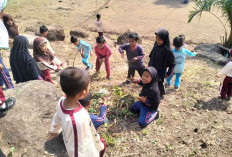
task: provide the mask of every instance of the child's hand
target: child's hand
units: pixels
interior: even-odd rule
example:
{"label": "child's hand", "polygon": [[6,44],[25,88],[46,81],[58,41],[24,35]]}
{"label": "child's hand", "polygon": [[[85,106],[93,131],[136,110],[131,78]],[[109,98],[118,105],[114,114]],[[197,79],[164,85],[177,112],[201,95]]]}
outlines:
{"label": "child's hand", "polygon": [[0,64],[0,70],[3,70],[4,66],[3,68],[2,64]]}
{"label": "child's hand", "polygon": [[121,58],[124,58],[124,53],[121,53]]}
{"label": "child's hand", "polygon": [[134,61],[139,60],[137,59],[139,58],[135,57],[131,60]]}
{"label": "child's hand", "polygon": [[137,99],[142,102],[145,103],[147,99],[147,97],[142,97],[138,96]]}
{"label": "child's hand", "polygon": [[59,135],[57,134],[59,133],[53,133],[49,131],[47,137],[47,141],[50,140],[51,140]]}
{"label": "child's hand", "polygon": [[130,79],[133,83],[137,83],[138,79],[134,78],[135,77],[130,77]]}
{"label": "child's hand", "polygon": [[84,54],[82,52],[81,54],[82,58],[85,58]]}
{"label": "child's hand", "polygon": [[170,76],[166,74],[164,78],[168,78]]}

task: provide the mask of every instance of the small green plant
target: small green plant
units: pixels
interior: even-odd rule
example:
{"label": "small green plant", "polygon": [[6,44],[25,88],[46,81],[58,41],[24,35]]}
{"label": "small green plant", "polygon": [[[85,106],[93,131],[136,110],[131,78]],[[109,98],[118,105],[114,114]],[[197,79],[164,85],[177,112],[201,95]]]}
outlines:
{"label": "small green plant", "polygon": [[111,134],[107,131],[102,134],[101,135],[104,140],[105,138],[105,140],[107,144],[107,146],[114,147],[116,145],[117,139],[111,136]]}
{"label": "small green plant", "polygon": [[122,96],[123,92],[122,93],[122,88],[117,86],[116,86],[114,90],[115,94],[115,95]]}

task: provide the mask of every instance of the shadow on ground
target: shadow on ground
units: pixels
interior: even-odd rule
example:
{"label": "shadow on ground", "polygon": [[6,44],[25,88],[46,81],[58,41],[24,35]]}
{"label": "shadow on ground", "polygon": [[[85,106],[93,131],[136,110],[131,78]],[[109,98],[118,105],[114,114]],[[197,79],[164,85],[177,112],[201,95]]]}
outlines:
{"label": "shadow on ground", "polygon": [[44,147],[45,151],[46,151],[50,154],[55,154],[56,156],[57,157],[68,157],[68,154],[67,156],[65,146],[64,144],[62,134],[59,135],[59,136],[49,141],[45,142]]}
{"label": "shadow on ground", "polygon": [[152,3],[155,5],[166,5],[170,7],[171,8],[181,8],[186,6],[186,4],[183,4],[183,1],[185,0],[158,0]]}
{"label": "shadow on ground", "polygon": [[207,101],[198,100],[195,104],[194,107],[200,110],[211,110],[222,111],[226,111],[230,105],[231,102],[230,101],[222,100],[218,98],[212,98],[211,100]]}

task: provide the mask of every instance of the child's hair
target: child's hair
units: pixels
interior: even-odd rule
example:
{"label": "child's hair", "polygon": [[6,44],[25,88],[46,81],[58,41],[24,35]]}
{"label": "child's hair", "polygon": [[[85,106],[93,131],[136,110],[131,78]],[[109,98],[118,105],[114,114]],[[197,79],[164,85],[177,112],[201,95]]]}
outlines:
{"label": "child's hair", "polygon": [[90,80],[88,72],[86,70],[74,67],[68,67],[61,72],[60,77],[60,83],[62,90],[66,95],[68,97],[75,97],[78,93],[84,91],[82,90],[86,90],[89,84]]}
{"label": "child's hair", "polygon": [[97,19],[100,19],[101,18],[101,14],[96,14]]}
{"label": "child's hair", "polygon": [[137,33],[130,33],[129,36],[129,38],[133,39],[137,41],[139,40],[139,37]]}
{"label": "child's hair", "polygon": [[40,32],[41,34],[48,31],[48,28],[45,26],[41,26],[40,28]]}
{"label": "child's hair", "polygon": [[80,104],[84,107],[86,107],[90,104],[89,103],[92,99],[92,94],[89,92],[87,96],[83,99],[79,100]]}
{"label": "child's hair", "polygon": [[185,39],[185,35],[184,34],[180,34],[179,37],[183,39],[184,42]]}
{"label": "child's hair", "polygon": [[184,41],[182,37],[178,36],[179,37],[175,37],[173,40],[173,45],[177,48],[179,48],[183,46]]}
{"label": "child's hair", "polygon": [[105,41],[104,37],[100,36],[96,38],[96,43],[100,43],[99,44],[101,43],[104,44],[105,42]]}
{"label": "child's hair", "polygon": [[80,40],[76,37],[74,36],[70,36],[72,37],[70,39],[71,43],[75,43]]}

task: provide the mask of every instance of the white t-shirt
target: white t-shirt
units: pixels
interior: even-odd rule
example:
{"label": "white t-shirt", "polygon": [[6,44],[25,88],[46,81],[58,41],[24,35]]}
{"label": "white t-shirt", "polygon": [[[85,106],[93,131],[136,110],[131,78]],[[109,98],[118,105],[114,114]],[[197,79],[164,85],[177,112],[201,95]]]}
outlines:
{"label": "white t-shirt", "polygon": [[50,132],[54,133],[58,133],[62,131],[64,141],[67,152],[69,156],[70,157],[76,157],[78,154],[78,157],[99,157],[99,153],[104,149],[104,145],[100,140],[100,138],[93,125],[89,115],[87,111],[83,108],[81,104],[79,104],[79,107],[72,110],[70,110],[64,109],[63,104],[65,97],[61,98],[57,105],[55,114],[52,121]]}
{"label": "white t-shirt", "polygon": [[231,77],[232,77],[232,61],[228,62],[218,73],[218,75],[225,75]]}
{"label": "white t-shirt", "polygon": [[9,47],[9,37],[8,32],[4,24],[0,18],[0,50],[1,48],[4,49],[8,49]]}
{"label": "white t-shirt", "polygon": [[97,29],[97,32],[103,32],[103,26],[102,21],[95,21],[95,25]]}

